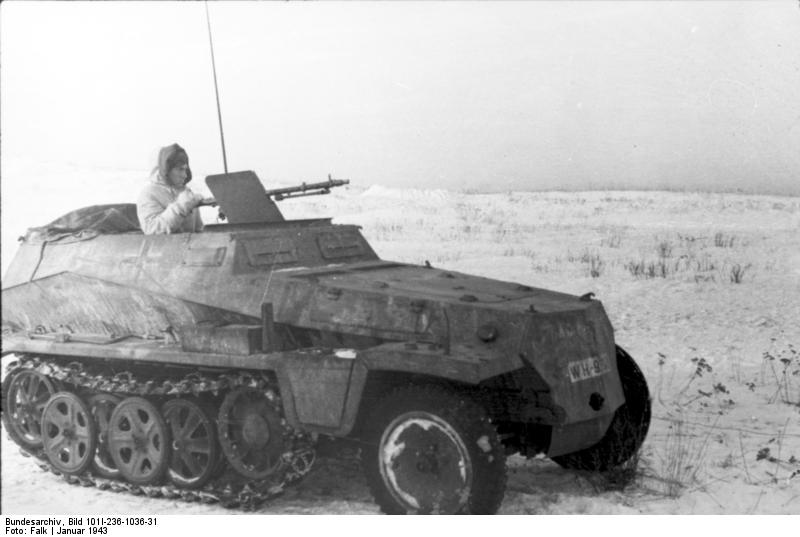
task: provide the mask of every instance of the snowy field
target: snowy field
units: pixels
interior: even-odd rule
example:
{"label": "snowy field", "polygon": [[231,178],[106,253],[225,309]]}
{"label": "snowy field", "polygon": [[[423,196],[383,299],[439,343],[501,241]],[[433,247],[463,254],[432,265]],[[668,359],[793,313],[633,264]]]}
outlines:
{"label": "snowy field", "polygon": [[[336,223],[356,223],[382,258],[460,271],[579,295],[591,291],[602,301],[616,330],[616,339],[637,361],[647,377],[653,397],[653,421],[641,454],[636,479],[623,488],[603,476],[564,470],[548,460],[510,459],[509,484],[500,514],[800,514],[800,198],[729,194],[657,192],[513,192],[489,194],[435,190],[401,190],[353,185],[327,196],[285,201],[280,206],[287,217],[333,216]],[[19,173],[32,165],[13,163],[3,167],[2,224],[3,271],[25,226],[41,225],[78,206],[133,200],[143,180],[141,173],[40,167],[33,170],[38,182],[21,182]],[[128,496],[69,486],[25,459],[3,433],[2,446],[2,511],[6,514],[84,514],[88,512],[170,514],[230,514],[221,507]],[[260,510],[265,514],[377,514],[353,453],[325,459],[304,482]],[[25,200],[46,200],[33,211]],[[213,210],[203,214],[211,222]]]}

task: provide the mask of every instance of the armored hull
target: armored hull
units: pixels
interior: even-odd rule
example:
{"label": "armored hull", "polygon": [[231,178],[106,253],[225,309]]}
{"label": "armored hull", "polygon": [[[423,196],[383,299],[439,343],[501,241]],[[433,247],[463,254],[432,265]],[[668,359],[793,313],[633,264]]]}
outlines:
{"label": "armored hull", "polygon": [[[58,407],[79,405],[63,393],[86,399],[106,392],[124,401],[108,405],[109,421],[119,420],[127,407],[139,411],[147,401],[146,413],[167,415],[163,435],[181,435],[169,398],[187,398],[173,387],[200,370],[210,375],[203,387],[192,386],[186,412],[201,413],[189,405],[201,401],[210,444],[220,443],[222,464],[241,479],[284,481],[291,460],[306,460],[317,435],[356,439],[365,445],[362,457],[370,487],[385,512],[493,512],[501,503],[505,480],[505,455],[518,451],[530,457],[543,452],[565,466],[603,469],[631,458],[641,443],[650,417],[646,383],[630,357],[615,345],[613,331],[600,301],[461,273],[380,260],[355,225],[334,225],[328,219],[288,221],[207,226],[204,233],[144,236],[141,232],[70,234],[39,240],[32,234],[22,244],[3,281],[4,353],[14,352],[24,359],[8,376],[4,392],[6,426],[22,446],[58,462],[59,454],[47,437],[47,427]],[[179,487],[183,452],[160,454],[145,450],[154,474],[126,470],[121,446],[88,441],[95,456],[124,471],[121,479],[147,486],[168,476]],[[409,447],[434,445],[449,453],[442,459]],[[117,377],[122,371],[137,379],[125,389]],[[96,460],[75,474],[97,472]],[[231,374],[259,378],[251,386]],[[184,485],[195,476],[184,464]],[[201,486],[212,487],[215,477],[203,478]],[[46,386],[26,399],[34,384]],[[103,415],[88,403],[85,412]],[[244,442],[251,455],[236,451]],[[621,421],[634,432],[618,430]],[[220,466],[204,456],[205,466]],[[41,410],[29,408],[36,397]]]}

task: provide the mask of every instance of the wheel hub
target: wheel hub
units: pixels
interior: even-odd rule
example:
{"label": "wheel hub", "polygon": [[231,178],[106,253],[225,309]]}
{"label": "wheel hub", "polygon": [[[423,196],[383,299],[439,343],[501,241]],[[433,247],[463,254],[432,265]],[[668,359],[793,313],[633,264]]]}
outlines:
{"label": "wheel hub", "polygon": [[69,441],[73,441],[77,438],[75,425],[70,424],[66,424],[62,429],[63,437]]}
{"label": "wheel hub", "polygon": [[133,446],[136,451],[142,453],[148,453],[148,441],[146,435],[140,432],[132,433]]}
{"label": "wheel hub", "polygon": [[434,443],[424,450],[418,450],[414,453],[417,459],[416,468],[420,473],[438,475],[440,467],[439,464],[439,459],[437,455],[438,447]]}
{"label": "wheel hub", "polygon": [[464,502],[470,486],[471,474],[466,446],[457,436],[450,425],[433,415],[400,417],[384,441],[382,451],[382,472],[389,488],[397,498],[412,509],[426,512],[430,510],[455,512]]}
{"label": "wheel hub", "polygon": [[262,448],[267,445],[270,439],[270,434],[269,425],[263,417],[254,413],[250,413],[245,418],[242,431],[244,440],[250,445],[256,448]]}

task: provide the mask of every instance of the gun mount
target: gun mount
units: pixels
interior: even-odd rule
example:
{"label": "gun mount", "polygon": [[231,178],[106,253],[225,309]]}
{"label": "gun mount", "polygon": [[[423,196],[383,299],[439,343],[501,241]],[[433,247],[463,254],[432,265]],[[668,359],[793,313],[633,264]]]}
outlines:
{"label": "gun mount", "polygon": [[254,172],[249,171],[208,176],[205,181],[215,197],[204,201],[201,205],[220,206],[220,214],[231,223],[258,223],[283,221],[284,219],[274,202],[298,197],[329,194],[331,189],[349,184],[349,180],[332,179],[329,174],[328,181],[315,183],[305,183],[295,186],[266,190]]}

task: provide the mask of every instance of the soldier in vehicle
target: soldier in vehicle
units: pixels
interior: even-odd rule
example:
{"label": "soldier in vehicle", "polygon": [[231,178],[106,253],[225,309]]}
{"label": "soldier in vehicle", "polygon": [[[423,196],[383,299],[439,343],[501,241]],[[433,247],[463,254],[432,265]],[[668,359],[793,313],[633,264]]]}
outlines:
{"label": "soldier in vehicle", "polygon": [[164,234],[202,231],[203,225],[198,207],[203,200],[202,196],[191,191],[186,185],[192,177],[188,162],[188,155],[182,147],[176,143],[162,148],[159,152],[158,162],[152,173],[154,177],[142,190],[137,201],[137,213],[141,228],[145,234]]}

